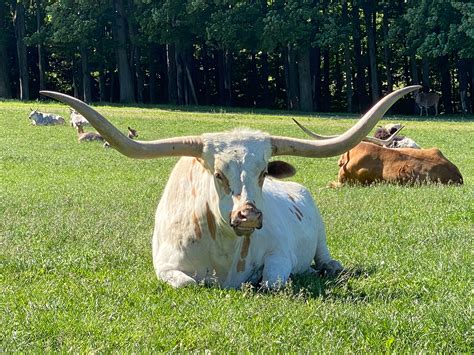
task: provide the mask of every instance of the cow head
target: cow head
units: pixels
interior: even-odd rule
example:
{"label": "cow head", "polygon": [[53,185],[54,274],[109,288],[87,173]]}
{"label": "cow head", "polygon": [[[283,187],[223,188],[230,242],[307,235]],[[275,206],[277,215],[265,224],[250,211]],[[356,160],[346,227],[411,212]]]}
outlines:
{"label": "cow head", "polygon": [[35,120],[37,120],[42,117],[42,113],[37,110],[32,109],[30,108],[31,111],[28,117],[29,117],[29,119],[37,121]]}
{"label": "cow head", "polygon": [[351,128],[341,135],[317,141],[287,137],[273,136],[260,132],[240,130],[229,132],[147,141],[132,140],[125,136],[99,113],[83,102],[70,96],[54,92],[42,91],[43,95],[50,96],[71,106],[86,118],[110,145],[126,156],[134,158],[157,158],[167,156],[187,156],[196,157],[208,172],[213,175],[215,189],[219,197],[219,213],[237,235],[249,235],[256,229],[261,228],[264,217],[262,213],[263,200],[262,187],[267,176],[284,177],[294,175],[294,168],[284,162],[269,162],[272,156],[289,155],[315,158],[339,155],[357,145],[370,131],[387,110],[403,95],[420,87],[412,86],[394,92],[384,98],[370,110]]}
{"label": "cow head", "polygon": [[237,235],[249,235],[256,229],[261,229],[264,220],[262,188],[267,177],[282,178],[294,175],[295,169],[289,164],[282,161],[269,161],[272,155],[271,137],[263,132],[243,130],[235,130],[230,132],[202,135],[203,149],[199,161],[213,177],[215,189],[219,198],[219,212],[221,216]]}

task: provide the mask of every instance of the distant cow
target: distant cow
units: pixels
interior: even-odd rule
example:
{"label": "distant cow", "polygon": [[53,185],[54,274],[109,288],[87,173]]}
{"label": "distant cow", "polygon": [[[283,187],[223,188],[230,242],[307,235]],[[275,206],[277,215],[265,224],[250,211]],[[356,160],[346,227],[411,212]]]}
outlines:
{"label": "distant cow", "polygon": [[99,133],[95,132],[85,132],[82,126],[83,125],[76,125],[76,128],[78,136],[78,141],[79,143],[84,142],[90,142],[94,141],[105,142],[105,140]]}
{"label": "distant cow", "polygon": [[361,184],[366,185],[378,182],[385,182],[403,184],[426,183],[455,184],[463,184],[463,179],[461,174],[457,167],[444,156],[439,149],[434,148],[428,149],[415,149],[407,148],[393,149],[366,142],[362,142],[354,148],[343,154],[341,156],[338,162],[339,168],[338,181],[330,183],[330,187],[338,187],[344,184]]}
{"label": "distant cow", "polygon": [[383,140],[387,140],[395,134],[392,140],[386,144],[382,144],[389,148],[411,148],[420,149],[421,147],[412,139],[405,136],[400,135],[396,134],[405,127],[400,124],[387,124],[384,126],[378,127],[374,133],[374,137]]}
{"label": "distant cow", "polygon": [[[138,138],[138,134],[137,130],[134,129],[130,127],[128,127],[128,132],[127,137],[131,139],[135,139]],[[105,147],[103,148],[109,148],[112,146],[107,142],[105,142],[103,146]]]}
{"label": "distant cow", "polygon": [[84,126],[89,125],[89,123],[87,119],[75,110],[71,108],[70,109],[70,125],[75,128],[77,128],[77,126]]}
{"label": "distant cow", "polygon": [[428,117],[428,108],[434,106],[435,108],[435,114],[438,115],[438,105],[440,97],[441,96],[437,93],[433,92],[434,93],[423,93],[418,92],[415,97],[415,101],[418,106],[419,106],[420,110],[420,116],[422,116],[423,110],[424,107],[425,109],[426,114]]}
{"label": "distant cow", "polygon": [[31,120],[31,124],[34,125],[38,126],[53,125],[57,125],[64,124],[65,122],[64,118],[58,115],[49,113],[44,113],[36,110],[32,110],[29,115],[29,119]]}

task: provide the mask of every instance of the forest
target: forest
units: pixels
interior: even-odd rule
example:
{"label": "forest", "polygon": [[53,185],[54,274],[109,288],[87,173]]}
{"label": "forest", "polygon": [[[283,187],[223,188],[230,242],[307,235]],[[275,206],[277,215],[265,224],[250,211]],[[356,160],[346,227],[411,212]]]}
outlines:
{"label": "forest", "polygon": [[[424,92],[437,92],[441,95],[440,111],[446,114],[472,112],[474,105],[474,2],[470,0],[347,0],[12,0],[0,0],[0,99],[39,100],[39,90],[46,89],[68,93],[87,102],[188,105],[213,105],[225,107],[271,108],[315,112],[363,112],[383,95],[405,85],[422,84]],[[417,114],[413,98],[408,98],[396,109],[403,114]]]}

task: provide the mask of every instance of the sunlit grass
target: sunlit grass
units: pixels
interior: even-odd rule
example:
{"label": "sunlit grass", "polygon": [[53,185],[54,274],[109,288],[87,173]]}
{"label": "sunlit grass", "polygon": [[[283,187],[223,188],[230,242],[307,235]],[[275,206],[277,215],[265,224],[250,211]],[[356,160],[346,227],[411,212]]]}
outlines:
{"label": "sunlit grass", "polygon": [[[298,276],[284,291],[263,293],[253,289],[234,290],[200,287],[175,290],[156,279],[151,262],[151,238],[154,210],[176,158],[138,161],[126,158],[97,144],[79,144],[71,127],[35,127],[28,125],[29,104],[0,101],[0,269],[0,351],[62,351],[85,352],[118,350],[122,352],[211,350],[217,352],[270,351],[277,352],[410,352],[427,350],[433,352],[472,352],[472,240],[474,233],[474,162],[474,121],[413,121],[398,117],[390,120],[406,123],[405,133],[424,147],[437,146],[462,172],[466,185],[459,187],[428,186],[410,187],[382,185],[366,188],[327,189],[326,184],[337,177],[337,157],[324,159],[285,158],[299,170],[293,180],[304,184],[312,191],[325,220],[330,251],[348,270],[335,281]],[[195,134],[244,126],[267,131],[273,134],[304,137],[286,114],[266,112],[251,114],[236,112],[187,112],[163,108],[102,106],[97,109],[125,132],[127,125],[136,128],[143,139]],[[339,133],[353,124],[354,119],[335,119],[300,116],[299,120],[321,134]],[[67,116],[68,109],[63,105],[39,103],[34,108]]]}

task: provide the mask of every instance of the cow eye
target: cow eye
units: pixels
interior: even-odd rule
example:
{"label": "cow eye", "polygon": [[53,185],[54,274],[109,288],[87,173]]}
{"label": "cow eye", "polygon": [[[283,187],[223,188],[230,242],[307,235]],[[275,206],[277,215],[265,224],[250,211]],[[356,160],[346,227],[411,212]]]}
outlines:
{"label": "cow eye", "polygon": [[214,176],[217,180],[221,180],[222,182],[223,178],[223,177],[221,173],[220,172],[216,172],[215,171]]}

